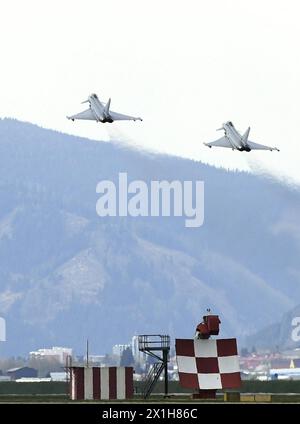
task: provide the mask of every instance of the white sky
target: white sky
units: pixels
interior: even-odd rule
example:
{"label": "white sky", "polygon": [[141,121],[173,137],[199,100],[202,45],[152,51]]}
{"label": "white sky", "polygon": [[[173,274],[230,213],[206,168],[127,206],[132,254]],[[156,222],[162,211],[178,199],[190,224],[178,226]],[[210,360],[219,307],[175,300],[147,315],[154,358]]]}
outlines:
{"label": "white sky", "polygon": [[[25,0],[0,0],[0,64],[0,117],[9,116],[73,134],[100,140],[118,137],[125,142],[226,167],[258,170],[265,169],[300,182],[300,130],[298,126],[300,111],[300,27],[299,22],[300,4],[298,0],[112,0]],[[209,149],[201,143],[212,141],[221,135],[216,129],[227,120],[232,120],[240,132],[251,126],[250,140],[279,147],[281,152],[260,152],[242,153],[225,149]],[[143,117],[144,122],[126,122],[106,124],[84,121],[69,122],[64,116],[84,110],[86,105],[79,104],[93,91],[103,100],[112,97],[112,110]]]}

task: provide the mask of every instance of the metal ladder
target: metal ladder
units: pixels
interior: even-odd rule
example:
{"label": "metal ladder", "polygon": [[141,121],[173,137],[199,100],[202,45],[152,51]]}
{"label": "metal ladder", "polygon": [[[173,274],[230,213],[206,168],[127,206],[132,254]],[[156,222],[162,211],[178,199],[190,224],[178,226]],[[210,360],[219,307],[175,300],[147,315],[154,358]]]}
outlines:
{"label": "metal ladder", "polygon": [[142,392],[143,396],[145,399],[149,397],[164,368],[164,366],[163,362],[158,362],[153,364],[150,368],[148,373],[144,381],[143,382]]}

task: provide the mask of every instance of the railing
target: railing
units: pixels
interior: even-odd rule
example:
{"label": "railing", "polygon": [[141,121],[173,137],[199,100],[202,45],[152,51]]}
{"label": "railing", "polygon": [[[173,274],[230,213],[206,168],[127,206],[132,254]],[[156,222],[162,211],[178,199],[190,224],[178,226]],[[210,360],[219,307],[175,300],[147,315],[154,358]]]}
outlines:
{"label": "railing", "polygon": [[170,349],[170,336],[166,335],[138,335],[139,350],[142,351],[157,350]]}

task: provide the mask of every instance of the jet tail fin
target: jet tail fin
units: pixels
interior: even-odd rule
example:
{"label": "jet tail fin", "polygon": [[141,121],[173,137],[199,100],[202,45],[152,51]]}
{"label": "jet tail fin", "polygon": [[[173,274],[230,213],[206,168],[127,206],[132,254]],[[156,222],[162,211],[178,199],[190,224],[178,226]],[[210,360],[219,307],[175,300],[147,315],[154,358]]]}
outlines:
{"label": "jet tail fin", "polygon": [[248,127],[248,128],[245,132],[242,137],[243,142],[247,142],[248,140],[250,129],[250,127]]}
{"label": "jet tail fin", "polygon": [[109,113],[110,106],[111,102],[111,98],[110,97],[106,105],[105,104],[105,108],[104,111],[107,116]]}

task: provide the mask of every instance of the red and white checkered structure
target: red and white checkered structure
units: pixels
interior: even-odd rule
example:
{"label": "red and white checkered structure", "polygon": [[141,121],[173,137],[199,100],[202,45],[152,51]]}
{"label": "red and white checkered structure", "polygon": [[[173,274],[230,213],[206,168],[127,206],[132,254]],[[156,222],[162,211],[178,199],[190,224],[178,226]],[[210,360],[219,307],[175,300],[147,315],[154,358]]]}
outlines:
{"label": "red and white checkered structure", "polygon": [[236,339],[219,339],[215,340],[211,339],[176,339],[176,353],[179,377],[181,387],[203,390],[233,388],[237,388],[241,386],[241,381],[239,363]]}
{"label": "red and white checkered structure", "polygon": [[71,399],[76,400],[92,400],[127,399],[133,397],[133,367],[70,367],[70,383]]}

